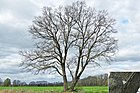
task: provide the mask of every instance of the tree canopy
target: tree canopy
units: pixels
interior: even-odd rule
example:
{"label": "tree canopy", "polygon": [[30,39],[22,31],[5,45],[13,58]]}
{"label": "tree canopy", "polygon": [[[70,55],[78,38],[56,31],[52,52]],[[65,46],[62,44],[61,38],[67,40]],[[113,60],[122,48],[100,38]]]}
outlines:
{"label": "tree canopy", "polygon": [[79,2],[75,2],[71,5],[63,6],[61,6],[57,8],[45,7],[44,6],[42,15],[37,17],[34,19],[29,31],[32,35],[33,37],[36,41],[34,45],[35,47],[34,49],[20,52],[22,53],[20,54],[24,57],[21,65],[27,70],[30,71],[35,71],[37,74],[41,72],[45,72],[46,70],[50,72],[56,72],[61,76],[63,77],[64,85],[64,91],[68,91],[68,82],[67,78],[70,73],[72,80],[72,82],[70,86],[70,90],[74,90],[74,88],[76,85],[80,77],[86,68],[89,64],[98,66],[101,65],[97,62],[101,61],[99,60],[103,61],[107,60],[108,61],[112,60],[112,55],[113,57],[115,53],[117,48],[117,41],[112,35],[112,34],[117,32],[115,28],[114,30],[115,19],[111,18],[106,10],[101,10],[97,11],[95,8],[89,7],[87,6],[85,2],[83,2],[77,1]]}

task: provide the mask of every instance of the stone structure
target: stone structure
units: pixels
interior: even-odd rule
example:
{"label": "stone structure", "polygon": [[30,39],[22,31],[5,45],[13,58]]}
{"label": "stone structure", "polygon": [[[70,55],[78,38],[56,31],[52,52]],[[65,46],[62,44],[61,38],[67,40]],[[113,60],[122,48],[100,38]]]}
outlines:
{"label": "stone structure", "polygon": [[[123,72],[111,72],[109,79],[109,93],[137,93],[138,90],[140,86],[140,73],[138,72],[125,72],[127,73]],[[123,81],[126,81],[126,83],[123,83]]]}

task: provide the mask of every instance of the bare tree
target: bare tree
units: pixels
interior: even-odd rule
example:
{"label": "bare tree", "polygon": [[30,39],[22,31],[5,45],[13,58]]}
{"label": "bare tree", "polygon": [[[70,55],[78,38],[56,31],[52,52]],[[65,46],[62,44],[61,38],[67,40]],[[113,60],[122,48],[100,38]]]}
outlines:
{"label": "bare tree", "polygon": [[44,7],[42,16],[40,16],[36,17],[29,31],[37,41],[35,44],[35,49],[27,51],[22,51],[21,54],[24,58],[22,62],[22,66],[23,66],[29,71],[35,71],[38,73],[44,71],[55,71],[63,77],[64,87],[64,91],[68,91],[68,84],[67,75],[70,74],[72,78],[72,82],[70,86],[70,90],[73,90],[86,67],[90,64],[97,65],[101,65],[97,62],[100,60],[105,60],[110,61],[112,57],[115,53],[117,48],[117,40],[110,35],[117,32],[114,28],[115,20],[111,18],[108,16],[108,12],[105,10],[96,11],[94,8],[88,7],[86,6],[85,2],[79,2],[79,1],[65,7],[61,6],[57,9],[53,9],[50,7]]}

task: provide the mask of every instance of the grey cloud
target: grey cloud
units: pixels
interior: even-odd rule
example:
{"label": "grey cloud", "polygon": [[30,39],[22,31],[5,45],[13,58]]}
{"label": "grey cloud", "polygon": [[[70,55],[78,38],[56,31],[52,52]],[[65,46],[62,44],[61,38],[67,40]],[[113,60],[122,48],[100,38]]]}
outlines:
{"label": "grey cloud", "polygon": [[[17,55],[19,54],[17,54],[20,49],[25,49],[32,48],[33,43],[31,38],[28,32],[28,26],[31,25],[31,22],[34,17],[34,16],[42,14],[41,13],[41,7],[44,5],[51,6],[53,7],[62,4],[70,4],[73,0],[68,1],[64,0],[47,0],[49,1],[43,0],[0,0],[0,16],[2,12],[11,14],[14,18],[9,21],[5,21],[5,22],[0,24],[0,76],[3,78],[9,77],[13,79],[20,79],[24,81],[24,80],[29,82],[31,80],[42,80],[55,81],[62,80],[60,76],[55,75],[51,75],[53,76],[47,74],[43,75],[42,74],[36,75],[32,75],[34,74],[24,72],[20,72],[21,69],[18,66],[20,57],[18,56],[13,56],[13,54]],[[140,33],[139,28],[140,22],[139,17],[140,13],[138,12],[140,9],[139,5],[140,1],[138,0],[137,1],[131,0],[124,0],[122,3],[122,0],[91,0],[84,0],[88,3],[86,4],[94,7],[98,10],[99,9],[106,9],[108,10],[110,15],[117,20],[116,29],[118,30],[118,34],[116,34],[116,36],[119,40],[119,52],[117,55],[116,59],[117,63],[112,63],[112,65],[104,65],[100,68],[87,69],[83,75],[82,74],[82,78],[87,76],[90,75],[94,75],[106,72],[113,70],[125,70],[123,69],[130,70],[139,70],[138,64],[139,66],[140,62],[140,43],[139,45],[140,36],[139,38]],[[125,18],[126,19],[130,20],[128,24],[122,24],[122,22]]]}
{"label": "grey cloud", "polygon": [[0,45],[3,47],[9,47],[7,46],[11,47],[24,48],[28,48],[32,46],[32,42],[31,38],[27,32],[29,31],[25,31],[28,29],[22,29],[18,28],[20,29],[16,28],[12,28],[2,25],[0,27]]}
{"label": "grey cloud", "polygon": [[17,69],[15,73],[15,71],[0,71],[0,74],[7,74],[5,75],[10,74],[18,74],[22,72],[17,72]]}
{"label": "grey cloud", "polygon": [[5,11],[5,12],[9,11],[15,14],[16,15],[18,16],[16,17],[22,18],[26,18],[30,20],[30,18],[31,18],[36,15],[37,11],[38,11],[38,7],[37,7],[31,2],[29,1],[31,0],[21,0],[23,1],[15,0],[10,1],[12,0],[1,0],[0,3],[1,7],[0,5],[1,8],[0,11]]}
{"label": "grey cloud", "polygon": [[[10,51],[8,49],[6,50],[4,49],[4,50],[0,49],[0,58],[4,59],[5,57],[10,56],[13,53],[17,52],[17,51]],[[8,51],[7,51],[8,50]]]}
{"label": "grey cloud", "polygon": [[[1,19],[4,20],[3,23],[0,23],[0,76],[1,76],[0,78],[6,78],[8,77],[14,79],[19,79],[27,81],[36,80],[40,80],[44,79],[45,80],[48,78],[47,82],[48,81],[58,81],[58,78],[57,80],[53,74],[53,77],[47,74],[48,75],[34,75],[31,73],[29,73],[23,72],[21,68],[19,68],[20,60],[19,61],[20,57],[19,56],[15,56],[13,55],[18,55],[18,51],[22,49],[32,48],[33,46],[32,40],[28,32],[28,26],[31,25],[31,22],[33,18],[41,12],[42,12],[40,7],[38,7],[34,4],[28,0],[18,1],[20,0],[12,0],[14,1],[8,0],[1,0],[0,3],[0,16],[2,12],[3,14],[8,13],[11,19],[10,20],[10,21],[6,19]],[[4,14],[3,16],[5,16]],[[30,76],[32,77],[29,77]]]}
{"label": "grey cloud", "polygon": [[119,57],[118,56],[116,60],[119,61],[123,61],[121,62],[126,61],[131,61],[135,62],[140,61],[140,55],[133,55],[125,56],[126,55]]}
{"label": "grey cloud", "polygon": [[[1,0],[0,3],[0,13],[2,12],[6,13],[10,11],[10,12],[11,15],[8,16],[12,16],[12,12],[14,14],[13,17],[17,19],[11,19],[11,20],[10,24],[5,18],[4,20],[6,20],[2,25],[0,22],[0,46],[7,47],[25,48],[28,48],[32,46],[32,41],[30,36],[29,35],[28,30],[28,26],[31,25],[31,21],[36,14],[38,10],[38,7],[37,7],[28,0],[18,1],[20,0],[12,0],[14,1],[8,0]],[[8,51],[8,48],[7,49]]]}
{"label": "grey cloud", "polygon": [[[0,70],[0,74],[6,74],[4,75],[11,74],[17,74],[22,73],[18,67],[19,66],[6,66],[5,64],[6,68],[1,67]],[[0,63],[1,63],[1,62],[0,61]]]}

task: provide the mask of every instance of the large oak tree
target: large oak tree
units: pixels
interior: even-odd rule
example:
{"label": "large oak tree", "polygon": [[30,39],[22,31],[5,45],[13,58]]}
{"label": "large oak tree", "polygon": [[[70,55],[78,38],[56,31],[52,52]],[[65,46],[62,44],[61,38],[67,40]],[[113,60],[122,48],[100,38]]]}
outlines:
{"label": "large oak tree", "polygon": [[[36,40],[34,49],[25,51],[22,51],[21,54],[24,58],[22,62],[22,66],[23,66],[29,71],[35,71],[38,73],[46,71],[46,70],[52,72],[52,71],[56,71],[59,75],[63,77],[64,87],[64,91],[70,90],[73,91],[80,77],[88,65],[95,65],[97,66],[101,64],[97,63],[101,60],[101,61],[105,60],[110,61],[112,57],[115,53],[117,48],[117,40],[111,35],[117,31],[114,28],[115,20],[111,18],[106,10],[100,10],[98,11],[91,7],[87,7],[85,3],[86,2],[78,2],[80,1],[73,3],[72,5],[62,6],[61,6],[57,8],[45,7],[44,6],[42,15],[37,17],[33,20],[33,24],[30,27],[30,28],[29,32],[33,35],[33,39],[35,39]],[[69,88],[68,87],[68,75],[71,75],[72,79],[72,81]]]}

